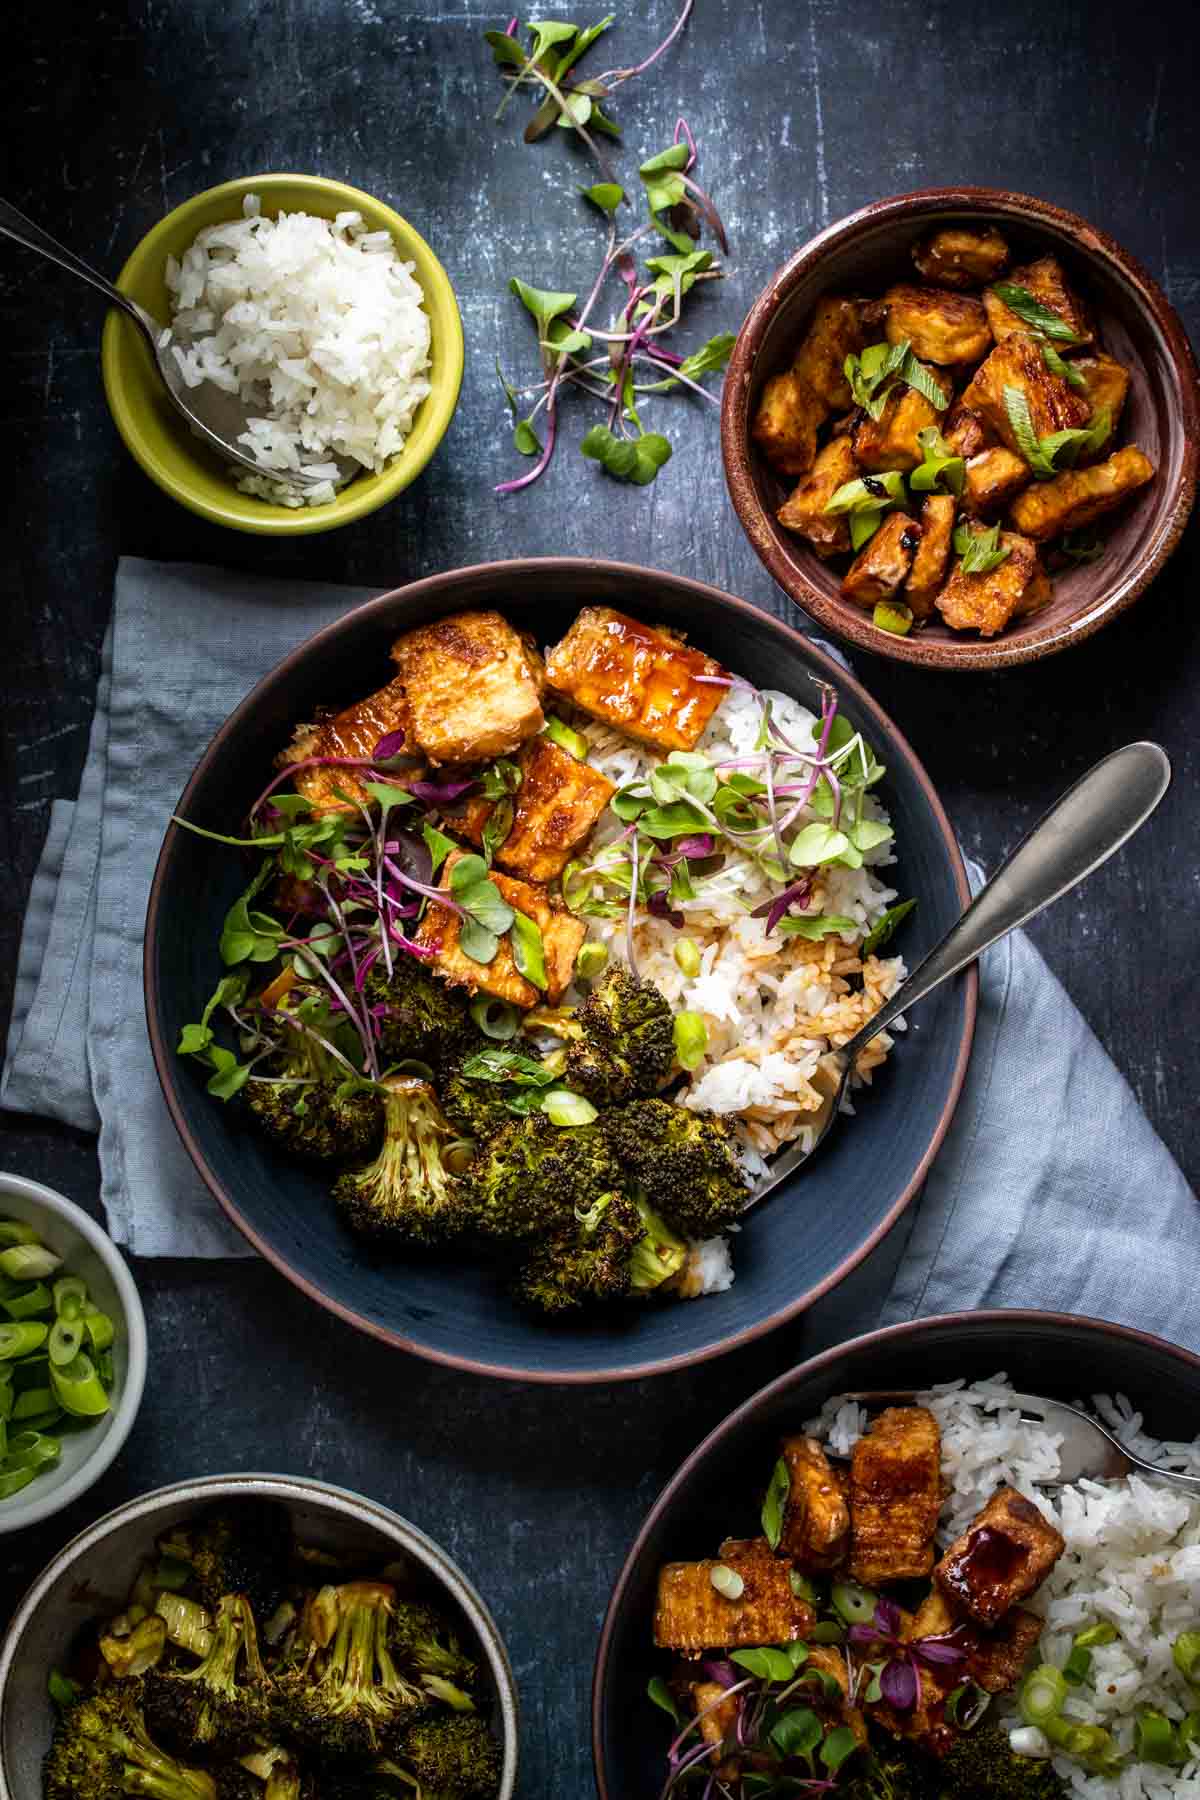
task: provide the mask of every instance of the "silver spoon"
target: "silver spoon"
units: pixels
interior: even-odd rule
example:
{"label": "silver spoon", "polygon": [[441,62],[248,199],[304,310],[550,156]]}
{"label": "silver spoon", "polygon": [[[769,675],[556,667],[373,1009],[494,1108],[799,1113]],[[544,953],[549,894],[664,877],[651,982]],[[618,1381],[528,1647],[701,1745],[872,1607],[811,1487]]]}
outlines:
{"label": "silver spoon", "polygon": [[981,955],[983,951],[1066,894],[1113,855],[1153,813],[1169,786],[1172,768],[1162,747],[1149,742],[1134,742],[1108,755],[1061,797],[976,896],[943,939],[907,977],[893,996],[844,1047],[829,1051],[821,1062],[828,1098],[816,1120],[818,1135],[809,1152],[797,1145],[781,1153],[749,1195],[747,1210],[761,1201],[824,1141],[837,1119],[856,1057],[893,1019]]}
{"label": "silver spoon", "polygon": [[[0,198],[0,231],[98,289],[114,305],[131,317],[144,335],[172,402],[195,433],[218,454],[257,475],[277,479],[304,489],[326,478],[299,471],[267,470],[236,444],[237,437],[248,428],[245,402],[206,380],[194,389],[187,386],[172,350],[172,333],[146,310],[10,204]],[[338,462],[340,482],[358,470],[359,465],[341,457],[322,453],[323,460]]]}
{"label": "silver spoon", "polygon": [[[1178,1487],[1194,1495],[1200,1495],[1200,1476],[1175,1471],[1150,1463],[1127,1449],[1112,1432],[1074,1406],[1037,1396],[1018,1393],[1005,1397],[1004,1405],[1016,1407],[1024,1419],[1041,1424],[1063,1437],[1059,1449],[1059,1473],[1052,1479],[1038,1479],[1037,1486],[1051,1488],[1070,1484],[1082,1479],[1119,1480],[1136,1471]],[[870,1408],[918,1403],[919,1395],[915,1391],[858,1393],[846,1396]]]}

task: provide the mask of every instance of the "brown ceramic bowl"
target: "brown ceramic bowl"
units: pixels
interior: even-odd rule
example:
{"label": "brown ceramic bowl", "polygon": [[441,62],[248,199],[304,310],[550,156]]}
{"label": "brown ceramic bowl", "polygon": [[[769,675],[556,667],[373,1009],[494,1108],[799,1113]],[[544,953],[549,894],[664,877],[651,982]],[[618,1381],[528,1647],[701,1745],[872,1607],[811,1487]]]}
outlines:
{"label": "brown ceramic bowl", "polygon": [[[1084,639],[1134,602],[1162,567],[1183,533],[1195,497],[1200,400],[1196,363],[1181,323],[1163,293],[1138,263],[1106,234],[1069,212],[1036,198],[989,189],[964,187],[923,190],[874,202],[819,233],[776,274],[748,313],[734,348],[723,393],[722,442],[727,482],[735,509],[757,553],[781,588],[821,626],[881,656],[941,669],[992,670],[1036,660]],[[937,226],[975,221],[994,225],[1011,243],[1014,263],[1054,252],[1092,307],[1103,346],[1134,371],[1118,442],[1139,444],[1156,467],[1156,478],[1105,523],[1103,557],[1054,576],[1054,597],[1043,609],[990,640],[952,631],[938,617],[907,638],[891,635],[873,626],[869,613],[839,594],[844,563],[824,564],[804,541],[779,526],[774,515],[791,485],[770,467],[749,437],[750,422],[765,380],[790,364],[817,298],[829,292],[881,292],[895,279],[919,280],[909,254],[915,241]]]}

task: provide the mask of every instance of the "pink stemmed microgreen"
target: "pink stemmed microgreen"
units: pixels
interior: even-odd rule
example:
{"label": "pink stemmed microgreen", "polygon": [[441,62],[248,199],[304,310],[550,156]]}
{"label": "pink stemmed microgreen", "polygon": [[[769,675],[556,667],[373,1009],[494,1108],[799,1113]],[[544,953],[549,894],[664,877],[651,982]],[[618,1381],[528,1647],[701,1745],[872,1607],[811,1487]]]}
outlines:
{"label": "pink stemmed microgreen", "polygon": [[967,1653],[960,1631],[908,1641],[901,1638],[902,1616],[899,1606],[887,1596],[879,1596],[871,1624],[851,1626],[846,1634],[848,1643],[883,1665],[878,1669],[880,1696],[899,1713],[914,1711],[920,1695],[920,1664],[936,1669],[956,1669],[966,1662]]}

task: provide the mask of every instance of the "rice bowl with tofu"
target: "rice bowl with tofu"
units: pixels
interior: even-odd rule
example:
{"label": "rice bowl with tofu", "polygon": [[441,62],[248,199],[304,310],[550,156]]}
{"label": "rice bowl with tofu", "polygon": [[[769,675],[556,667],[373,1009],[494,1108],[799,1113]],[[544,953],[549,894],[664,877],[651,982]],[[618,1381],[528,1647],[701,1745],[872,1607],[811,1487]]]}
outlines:
{"label": "rice bowl with tofu", "polygon": [[[733,1281],[728,1242],[765,1157],[789,1141],[809,1146],[830,1102],[823,1059],[867,1022],[904,976],[902,958],[879,954],[910,906],[887,881],[893,834],[875,790],[886,772],[822,683],[806,698],[761,692],[676,635],[599,605],[584,609],[559,643],[545,649],[495,611],[460,612],[406,632],[392,645],[393,676],[353,704],[299,723],[247,818],[218,838],[259,852],[258,869],[221,933],[224,972],[203,1015],[184,1028],[178,1047],[283,1153],[328,1170],[341,1222],[380,1249],[406,1256],[461,1238],[498,1270],[519,1302],[566,1319],[603,1300],[716,1293]],[[891,1046],[882,1033],[858,1060],[857,1080],[868,1082]]]}

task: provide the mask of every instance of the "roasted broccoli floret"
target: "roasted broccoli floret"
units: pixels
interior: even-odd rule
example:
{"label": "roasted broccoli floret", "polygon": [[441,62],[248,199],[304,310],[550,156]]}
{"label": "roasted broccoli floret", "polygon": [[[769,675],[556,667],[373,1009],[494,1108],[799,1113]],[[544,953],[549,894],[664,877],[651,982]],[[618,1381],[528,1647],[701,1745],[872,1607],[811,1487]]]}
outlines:
{"label": "roasted broccoli floret", "polygon": [[158,1665],[145,1675],[143,1696],[144,1712],[148,1730],[171,1750],[181,1753],[193,1750],[213,1755],[235,1757],[246,1751],[268,1724],[269,1683],[260,1655],[253,1613],[244,1594],[224,1597],[218,1605],[211,1649],[199,1664],[187,1670]]}
{"label": "roasted broccoli floret", "polygon": [[474,1708],[470,1695],[478,1683],[479,1667],[462,1649],[452,1629],[429,1607],[413,1602],[397,1603],[390,1625],[389,1643],[397,1663],[419,1683],[431,1697],[462,1712]]}
{"label": "roasted broccoli floret", "polygon": [[332,1635],[325,1647],[310,1643],[310,1652],[276,1675],[272,1720],[281,1736],[326,1759],[357,1761],[383,1753],[429,1702],[420,1688],[399,1671],[388,1643],[395,1591],[389,1584],[371,1581],[345,1583],[318,1596],[318,1609],[332,1618]]}
{"label": "roasted broccoli floret", "polygon": [[211,1775],[178,1762],[155,1744],[147,1731],[140,1705],[140,1681],[128,1680],[113,1683],[76,1703],[61,1716],[45,1765],[45,1800],[117,1800],[124,1794],[145,1794],[155,1800],[218,1800],[218,1786]]}
{"label": "roasted broccoli floret", "polygon": [[847,1779],[838,1781],[838,1793],[842,1800],[926,1800],[926,1796],[940,1794],[939,1769],[934,1759],[903,1740],[869,1752],[864,1761],[857,1757]]}
{"label": "roasted broccoli floret", "polygon": [[1007,1729],[997,1722],[959,1735],[936,1767],[943,1800],[972,1800],[984,1793],[992,1800],[1060,1800],[1067,1790],[1048,1760],[1020,1756],[1011,1749]]}
{"label": "roasted broccoli floret", "polygon": [[644,1196],[635,1190],[633,1197],[642,1227],[642,1235],[633,1248],[630,1259],[631,1294],[636,1297],[644,1297],[677,1278],[683,1271],[688,1259],[688,1246],[654,1210]]}
{"label": "roasted broccoli floret", "polygon": [[671,1071],[674,1055],[672,1008],[657,988],[618,965],[608,970],[575,1013],[580,1032],[568,1036],[564,1076],[565,1084],[601,1105],[615,1105],[656,1092]]}
{"label": "roasted broccoli floret", "polygon": [[426,1063],[436,1074],[446,1070],[483,1041],[463,1001],[412,955],[397,955],[391,980],[378,959],[365,979],[363,994],[375,1020],[382,1055],[390,1063],[414,1060]]}
{"label": "roasted broccoli floret", "polygon": [[[275,1020],[283,1022],[282,1049],[261,1064],[242,1090],[255,1122],[280,1150],[299,1159],[318,1162],[348,1161],[371,1154],[382,1129],[382,1108],[377,1094],[365,1088],[338,1094],[347,1078],[347,1068],[323,1045],[321,1034],[305,1028],[304,1012],[309,1002],[293,993],[286,996],[276,1009]],[[296,1016],[294,1025],[286,1023],[289,1013]]]}
{"label": "roasted broccoli floret", "polygon": [[618,1190],[599,1196],[582,1216],[577,1215],[571,1228],[540,1240],[528,1255],[514,1283],[514,1295],[525,1304],[551,1315],[574,1312],[591,1304],[625,1298],[633,1286],[632,1254],[645,1232],[636,1203]]}
{"label": "roasted broccoli floret", "polygon": [[557,1127],[541,1112],[515,1119],[479,1148],[467,1173],[471,1210],[477,1225],[484,1235],[518,1241],[571,1226],[576,1208],[588,1208],[600,1195],[620,1186],[619,1170],[601,1131],[595,1126]]}
{"label": "roasted broccoli floret", "polygon": [[656,1099],[644,1099],[606,1113],[601,1124],[619,1165],[645,1190],[653,1205],[676,1230],[695,1239],[716,1236],[740,1215],[747,1199],[747,1184],[739,1163],[737,1141],[729,1121],[721,1115],[689,1109]]}
{"label": "roasted broccoli floret", "polygon": [[484,1720],[476,1715],[442,1716],[419,1720],[405,1736],[397,1759],[416,1776],[422,1800],[491,1800],[498,1790],[501,1772],[501,1753]]}
{"label": "roasted broccoli floret", "polygon": [[447,1151],[461,1137],[444,1115],[432,1086],[414,1076],[395,1076],[385,1078],[384,1139],[376,1158],[364,1167],[344,1172],[334,1184],[333,1196],[349,1228],[363,1237],[428,1244],[437,1243],[462,1231],[466,1225],[462,1185],[447,1163]]}
{"label": "roasted broccoli floret", "polygon": [[179,1548],[191,1562],[202,1601],[213,1614],[227,1595],[245,1595],[256,1619],[265,1620],[277,1608],[287,1584],[292,1545],[291,1519],[283,1508],[271,1501],[249,1497],[224,1503],[204,1514],[180,1540]]}
{"label": "roasted broccoli floret", "polygon": [[481,1142],[493,1137],[507,1125],[515,1116],[505,1104],[499,1084],[469,1079],[459,1069],[448,1077],[441,1087],[442,1103],[448,1118],[464,1135]]}

